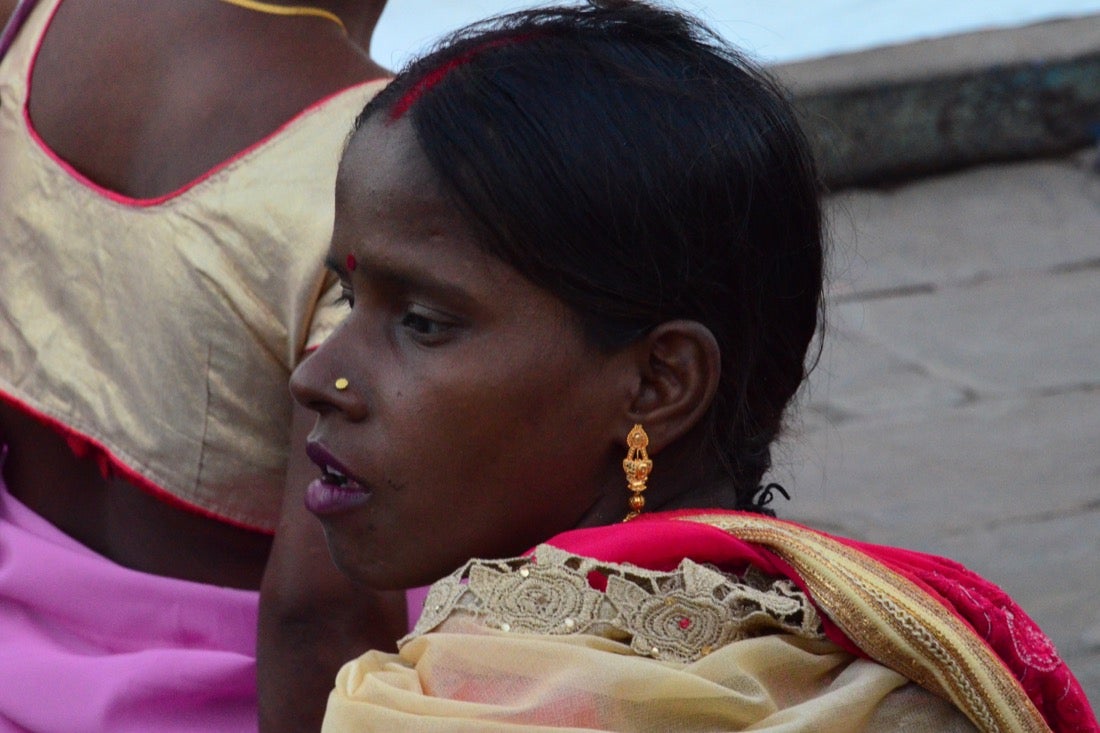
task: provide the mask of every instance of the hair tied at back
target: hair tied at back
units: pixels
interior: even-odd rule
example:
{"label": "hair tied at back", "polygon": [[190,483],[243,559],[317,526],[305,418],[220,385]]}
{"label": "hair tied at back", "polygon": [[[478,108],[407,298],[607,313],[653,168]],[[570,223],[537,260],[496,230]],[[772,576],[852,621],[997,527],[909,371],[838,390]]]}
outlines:
{"label": "hair tied at back", "polygon": [[758,487],[751,497],[750,503],[751,509],[771,516],[775,515],[774,510],[766,508],[775,498],[774,492],[780,493],[786,501],[790,501],[790,495],[780,484],[772,482]]}

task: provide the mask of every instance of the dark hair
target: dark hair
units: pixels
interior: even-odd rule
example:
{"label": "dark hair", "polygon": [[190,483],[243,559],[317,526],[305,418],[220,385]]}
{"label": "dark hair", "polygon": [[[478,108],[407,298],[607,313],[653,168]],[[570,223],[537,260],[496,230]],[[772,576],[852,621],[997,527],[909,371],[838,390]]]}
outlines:
{"label": "dark hair", "polygon": [[366,107],[357,125],[380,113],[409,117],[429,163],[484,237],[485,249],[567,303],[577,313],[591,341],[608,350],[627,344],[663,321],[682,318],[700,322],[713,332],[723,355],[721,385],[705,420],[705,452],[715,474],[733,479],[737,506],[752,509],[762,475],[771,465],[770,446],[780,431],[784,409],[807,374],[806,354],[820,314],[824,256],[819,181],[811,155],[784,94],[764,73],[696,21],[680,13],[635,2],[604,2],[588,6],[539,9],[503,15],[461,30],[407,68]]}

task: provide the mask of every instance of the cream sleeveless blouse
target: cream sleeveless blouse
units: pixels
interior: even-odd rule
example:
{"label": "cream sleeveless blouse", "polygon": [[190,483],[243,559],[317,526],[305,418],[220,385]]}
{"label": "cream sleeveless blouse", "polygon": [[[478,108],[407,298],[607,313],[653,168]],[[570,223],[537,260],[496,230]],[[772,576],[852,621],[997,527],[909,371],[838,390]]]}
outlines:
{"label": "cream sleeveless blouse", "polygon": [[296,363],[337,325],[344,309],[335,303],[338,287],[322,266],[333,221],[333,192],[338,159],[355,117],[384,81],[360,85],[315,104],[267,138],[174,193],[155,199],[134,200],[95,186],[51,152],[35,132],[27,112],[28,84],[41,37],[60,0],[44,0],[33,12],[0,67],[0,398],[53,425],[80,443],[98,448],[115,470],[170,500],[236,525],[266,531],[274,530],[283,486],[292,408],[286,381]]}

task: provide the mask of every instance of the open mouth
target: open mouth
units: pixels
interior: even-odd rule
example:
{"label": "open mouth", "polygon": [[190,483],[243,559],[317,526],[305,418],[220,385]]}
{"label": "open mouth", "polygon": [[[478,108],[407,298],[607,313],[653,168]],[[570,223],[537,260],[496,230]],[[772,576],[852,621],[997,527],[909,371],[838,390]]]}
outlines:
{"label": "open mouth", "polygon": [[320,467],[321,475],[306,488],[305,506],[311,511],[322,516],[335,514],[355,508],[368,501],[371,494],[369,489],[347,473],[345,469],[325,447],[318,443],[310,442],[307,446],[307,452],[311,460]]}
{"label": "open mouth", "polygon": [[310,459],[318,466],[321,471],[320,481],[325,485],[335,488],[364,491],[366,487],[348,472],[347,468],[339,462],[327,448],[318,442],[309,442],[307,446],[307,453]]}
{"label": "open mouth", "polygon": [[348,485],[349,481],[348,476],[332,466],[325,465],[321,467],[322,469],[322,479],[326,484],[330,484],[339,487],[344,487]]}
{"label": "open mouth", "polygon": [[330,464],[326,463],[320,465],[321,471],[320,483],[333,489],[362,492],[367,490],[363,484],[354,478],[346,474],[342,469]]}

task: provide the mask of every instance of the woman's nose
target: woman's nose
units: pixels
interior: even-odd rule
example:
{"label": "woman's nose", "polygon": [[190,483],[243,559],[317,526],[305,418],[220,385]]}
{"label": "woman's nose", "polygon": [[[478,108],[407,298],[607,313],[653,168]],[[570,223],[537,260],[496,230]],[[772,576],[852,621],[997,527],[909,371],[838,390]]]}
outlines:
{"label": "woman's nose", "polygon": [[363,419],[366,415],[366,404],[362,384],[358,384],[352,376],[340,370],[339,361],[332,358],[328,341],[327,341],[301,362],[291,375],[290,390],[295,400],[303,406],[320,414],[339,412],[353,420]]}

